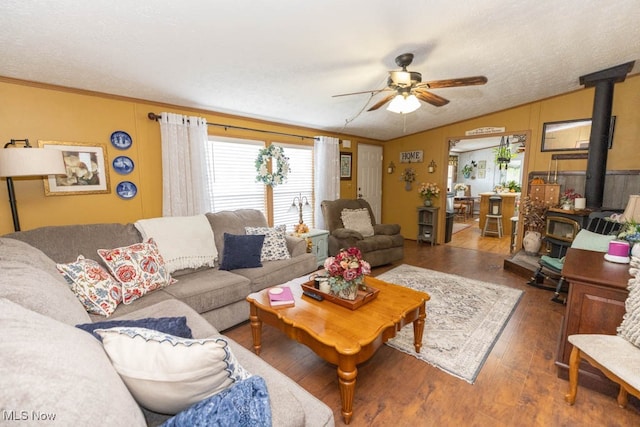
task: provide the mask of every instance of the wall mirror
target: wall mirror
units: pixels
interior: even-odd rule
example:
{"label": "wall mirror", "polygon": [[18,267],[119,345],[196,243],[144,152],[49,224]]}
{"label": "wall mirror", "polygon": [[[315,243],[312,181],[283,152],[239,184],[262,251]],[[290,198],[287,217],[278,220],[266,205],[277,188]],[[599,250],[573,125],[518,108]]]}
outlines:
{"label": "wall mirror", "polygon": [[[548,122],[543,124],[541,151],[573,151],[588,150],[590,138],[592,119],[578,119],[574,120],[552,122]],[[611,149],[616,117],[612,115],[610,125],[608,147]]]}

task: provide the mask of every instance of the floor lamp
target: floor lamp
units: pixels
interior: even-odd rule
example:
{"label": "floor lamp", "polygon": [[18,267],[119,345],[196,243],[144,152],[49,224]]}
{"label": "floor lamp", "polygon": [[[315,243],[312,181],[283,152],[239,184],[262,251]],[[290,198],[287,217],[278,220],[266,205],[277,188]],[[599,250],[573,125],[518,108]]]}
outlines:
{"label": "floor lamp", "polygon": [[[13,177],[43,176],[53,174],[65,174],[66,170],[61,151],[53,148],[35,148],[30,145],[28,139],[16,140],[13,139],[4,145],[4,149],[0,151],[0,177],[6,177],[9,198],[15,231],[20,231],[20,227],[13,182]],[[22,148],[17,147],[17,143],[25,144]]]}

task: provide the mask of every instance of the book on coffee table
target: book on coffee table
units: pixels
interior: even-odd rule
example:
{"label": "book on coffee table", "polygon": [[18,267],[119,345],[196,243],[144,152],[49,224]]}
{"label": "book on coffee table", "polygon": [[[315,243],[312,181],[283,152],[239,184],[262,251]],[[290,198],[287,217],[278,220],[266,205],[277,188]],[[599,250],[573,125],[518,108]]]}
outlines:
{"label": "book on coffee table", "polygon": [[291,307],[295,306],[295,301],[291,289],[287,286],[283,286],[281,287],[276,287],[269,289],[268,293],[270,305],[273,307]]}

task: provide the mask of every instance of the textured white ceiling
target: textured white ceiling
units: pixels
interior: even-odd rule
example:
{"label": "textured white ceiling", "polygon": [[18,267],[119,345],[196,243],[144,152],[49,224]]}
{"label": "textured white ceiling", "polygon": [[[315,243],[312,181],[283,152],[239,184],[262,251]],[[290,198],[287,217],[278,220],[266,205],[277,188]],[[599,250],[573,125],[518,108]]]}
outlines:
{"label": "textured white ceiling", "polygon": [[[0,7],[0,76],[4,76],[157,101],[383,140],[387,140],[581,88],[578,77],[640,58],[640,0],[477,0],[416,0],[391,2],[379,0],[263,0],[259,1],[239,0],[134,1],[124,0],[2,0]],[[488,77],[487,85],[432,90],[452,102],[440,108],[425,104],[414,113],[403,116],[388,112],[384,107],[374,112],[363,112],[383,95],[371,99],[368,94],[336,98],[331,95],[385,87],[388,70],[398,69],[393,58],[406,51],[416,54],[410,70],[422,72],[423,81],[480,75]],[[631,74],[640,70],[637,63]]]}

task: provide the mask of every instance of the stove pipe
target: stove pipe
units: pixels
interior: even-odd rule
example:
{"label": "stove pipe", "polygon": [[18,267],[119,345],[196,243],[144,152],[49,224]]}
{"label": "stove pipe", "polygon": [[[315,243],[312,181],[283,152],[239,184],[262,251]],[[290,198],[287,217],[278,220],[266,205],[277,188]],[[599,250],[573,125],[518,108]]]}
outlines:
{"label": "stove pipe", "polygon": [[605,181],[608,150],[608,143],[611,136],[611,118],[614,84],[625,80],[626,76],[634,66],[635,61],[631,62],[580,77],[578,81],[586,87],[595,87],[595,91],[592,118],[592,123],[589,144],[585,189],[585,196],[587,200],[587,208],[597,210],[602,207]]}

